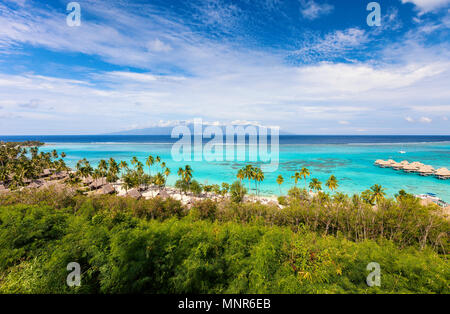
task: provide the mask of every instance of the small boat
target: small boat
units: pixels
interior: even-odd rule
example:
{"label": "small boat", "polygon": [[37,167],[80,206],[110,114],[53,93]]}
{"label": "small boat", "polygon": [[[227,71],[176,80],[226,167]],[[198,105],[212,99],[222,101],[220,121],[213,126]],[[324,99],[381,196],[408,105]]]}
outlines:
{"label": "small boat", "polygon": [[405,154],[406,152],[407,151],[400,150],[399,153],[401,154]]}

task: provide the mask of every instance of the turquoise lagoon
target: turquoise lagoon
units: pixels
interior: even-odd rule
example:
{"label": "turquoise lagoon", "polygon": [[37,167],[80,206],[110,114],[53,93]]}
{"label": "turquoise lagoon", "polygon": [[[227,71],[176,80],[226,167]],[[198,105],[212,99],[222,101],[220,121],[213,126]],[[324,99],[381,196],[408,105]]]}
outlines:
{"label": "turquoise lagoon", "polygon": [[[450,141],[439,142],[383,143],[378,140],[372,142],[353,140],[360,143],[321,144],[319,140],[309,144],[296,144],[291,141],[280,141],[279,150],[279,164],[277,172],[265,173],[265,179],[260,187],[263,194],[268,195],[273,194],[280,195],[280,190],[275,178],[280,174],[284,177],[285,181],[281,187],[281,194],[285,194],[295,183],[291,177],[296,170],[306,167],[310,169],[311,177],[307,179],[318,178],[323,184],[323,190],[327,190],[324,184],[329,176],[334,173],[339,182],[338,190],[348,194],[359,193],[375,184],[380,184],[385,188],[388,195],[392,196],[401,189],[416,194],[431,192],[436,194],[446,202],[450,202],[450,180],[444,181],[431,176],[426,177],[386,168],[375,167],[373,162],[377,159],[386,159],[417,161],[437,167],[450,167]],[[172,185],[177,179],[176,173],[178,168],[188,164],[194,169],[193,177],[201,183],[218,184],[224,182],[231,183],[236,180],[237,170],[245,165],[245,162],[238,162],[218,161],[214,162],[198,161],[185,161],[177,162],[172,159],[171,152],[173,142],[156,141],[150,142],[134,142],[123,140],[119,142],[100,142],[96,141],[74,142],[60,142],[48,143],[40,149],[46,151],[56,150],[63,151],[67,154],[66,163],[73,168],[79,159],[86,158],[95,166],[99,160],[113,158],[117,161],[124,160],[129,161],[134,155],[145,164],[145,160],[148,155],[159,155],[173,173],[169,176],[168,184]],[[161,168],[155,165],[151,168],[153,173]],[[302,181],[297,184],[302,188],[306,182]],[[250,188],[254,189],[253,181]]]}

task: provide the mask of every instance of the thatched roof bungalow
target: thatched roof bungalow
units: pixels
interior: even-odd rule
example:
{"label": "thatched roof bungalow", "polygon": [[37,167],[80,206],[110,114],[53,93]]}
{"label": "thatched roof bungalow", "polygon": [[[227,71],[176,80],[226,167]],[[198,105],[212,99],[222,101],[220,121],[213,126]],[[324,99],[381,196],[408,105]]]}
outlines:
{"label": "thatched roof bungalow", "polygon": [[130,190],[126,193],[126,197],[127,196],[137,199],[140,199],[142,196],[141,192],[140,192],[136,189],[132,189]]}
{"label": "thatched roof bungalow", "polygon": [[111,184],[107,184],[103,186],[99,191],[100,194],[104,194],[104,195],[108,194],[112,194],[116,192],[115,191],[114,187]]}
{"label": "thatched roof bungalow", "polygon": [[51,175],[52,174],[50,169],[44,169],[43,172],[38,176],[43,177],[47,177]]}
{"label": "thatched roof bungalow", "polygon": [[106,179],[104,178],[101,178],[94,180],[89,186],[91,190],[95,190],[100,188],[105,185],[106,185]]}
{"label": "thatched roof bungalow", "polygon": [[416,172],[418,168],[417,167],[412,165],[413,164],[409,164],[409,165],[404,166],[402,169],[406,172],[410,173],[411,172]]}
{"label": "thatched roof bungalow", "polygon": [[437,178],[445,180],[448,179],[450,179],[450,171],[446,168],[441,168],[437,170],[436,170],[435,174]]}
{"label": "thatched roof bungalow", "polygon": [[161,191],[160,191],[155,195],[162,198],[167,198],[171,196],[165,191],[163,190]]}
{"label": "thatched roof bungalow", "polygon": [[92,184],[94,180],[93,179],[91,176],[87,176],[89,177],[86,177],[82,179],[82,183],[88,185]]}
{"label": "thatched roof bungalow", "polygon": [[431,166],[426,165],[421,167],[420,167],[417,172],[422,176],[427,176],[431,175],[435,173],[435,169]]}

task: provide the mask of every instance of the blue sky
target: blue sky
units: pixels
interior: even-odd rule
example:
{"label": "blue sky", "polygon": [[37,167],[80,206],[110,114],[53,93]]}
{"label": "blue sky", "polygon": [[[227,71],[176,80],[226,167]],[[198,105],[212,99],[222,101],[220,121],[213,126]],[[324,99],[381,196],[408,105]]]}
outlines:
{"label": "blue sky", "polygon": [[77,1],[81,8],[81,27],[69,27],[66,22],[68,1],[1,0],[0,5],[0,134],[95,134],[138,128],[172,125],[199,117],[211,123],[254,123],[269,126],[276,125],[289,132],[303,134],[450,134],[450,0],[380,0],[382,18],[380,27],[369,27],[366,22],[368,0],[293,0],[113,1]]}

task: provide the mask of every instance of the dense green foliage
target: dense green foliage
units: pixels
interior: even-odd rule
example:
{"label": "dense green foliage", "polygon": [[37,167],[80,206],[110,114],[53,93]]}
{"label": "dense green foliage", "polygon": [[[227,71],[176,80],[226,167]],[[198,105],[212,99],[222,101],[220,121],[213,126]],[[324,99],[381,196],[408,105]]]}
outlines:
{"label": "dense green foliage", "polygon": [[[258,204],[206,201],[197,203],[189,211],[176,200],[156,198],[145,200],[107,196],[92,197],[76,195],[69,191],[44,190],[17,192],[0,196],[0,293],[128,293],[136,292],[159,293],[429,293],[449,293],[450,269],[445,255],[437,252],[442,245],[447,253],[448,224],[428,208],[415,206],[416,214],[412,214],[409,201],[399,204],[383,204],[376,213],[366,203],[355,200],[342,200],[361,212],[334,214],[325,233],[329,216],[322,216],[337,210],[330,207],[314,212],[305,207],[311,206],[317,209],[328,200],[318,199],[306,199],[289,197],[287,207],[283,209]],[[67,266],[71,262],[79,262],[82,270],[81,287],[66,286]],[[381,287],[368,287],[365,282],[369,271],[365,268],[370,261],[381,264]],[[431,219],[438,219],[427,230],[428,238],[422,246],[424,232],[421,226],[412,225]],[[434,232],[446,240],[436,246]],[[369,216],[369,220],[358,220],[358,216]],[[371,225],[363,225],[371,219],[375,222]],[[381,233],[380,224],[385,224]],[[354,225],[346,230],[345,225]],[[339,210],[347,210],[343,205]]]}
{"label": "dense green foliage", "polygon": [[20,147],[39,147],[44,145],[44,143],[39,141],[27,140],[28,141],[14,142],[10,141],[6,142],[4,141],[0,141],[0,145],[2,146],[13,147],[19,146]]}
{"label": "dense green foliage", "polygon": [[14,143],[8,143],[5,145],[0,145],[0,184],[5,185],[10,189],[16,189],[24,186],[30,183],[34,179],[38,179],[45,169],[53,169],[56,171],[64,171],[68,169],[64,161],[65,153],[63,152],[59,155],[55,149],[50,153],[39,152],[37,147],[32,147],[28,149],[20,145],[13,146]]}

